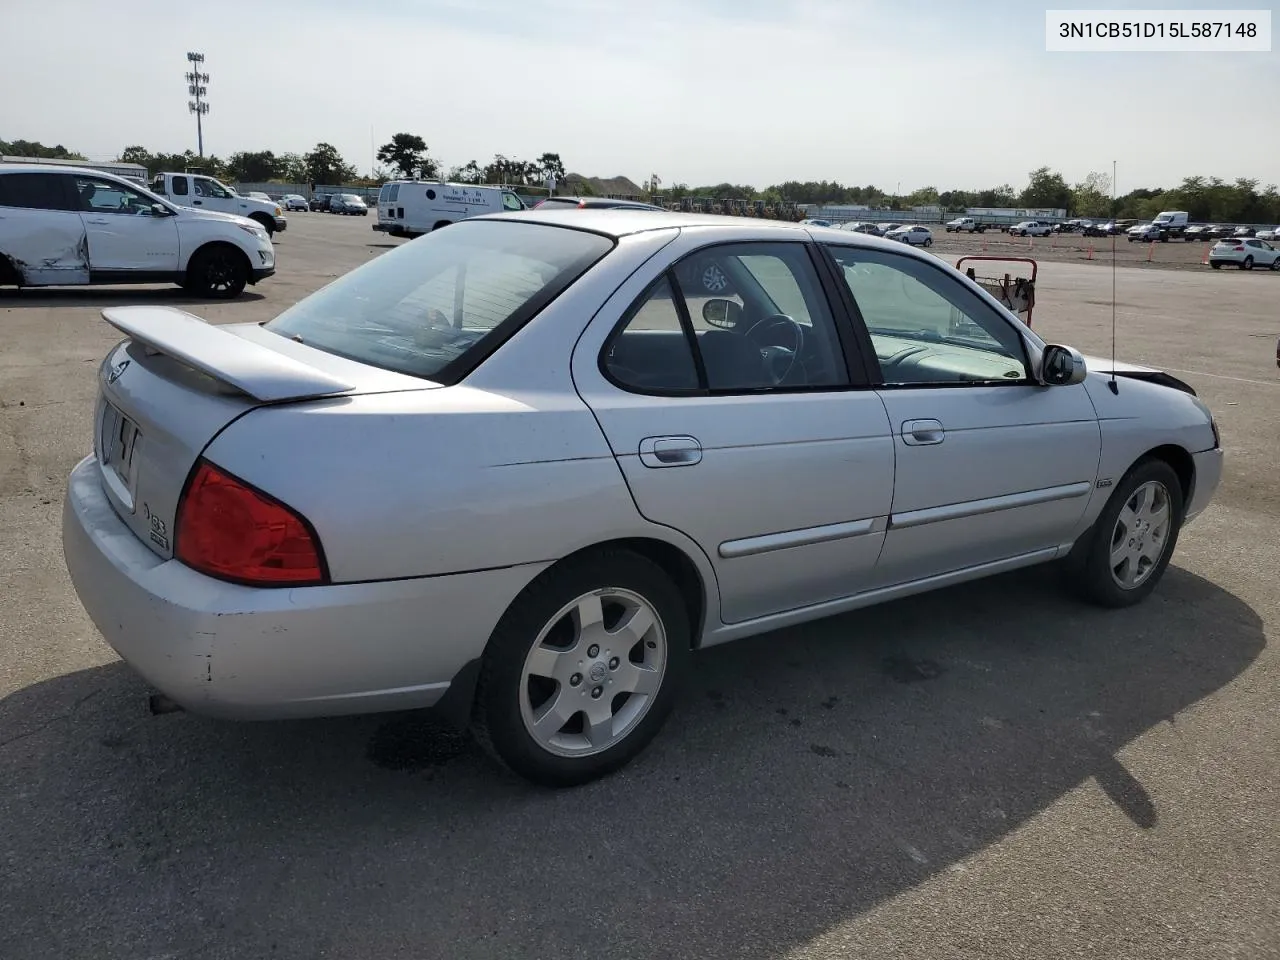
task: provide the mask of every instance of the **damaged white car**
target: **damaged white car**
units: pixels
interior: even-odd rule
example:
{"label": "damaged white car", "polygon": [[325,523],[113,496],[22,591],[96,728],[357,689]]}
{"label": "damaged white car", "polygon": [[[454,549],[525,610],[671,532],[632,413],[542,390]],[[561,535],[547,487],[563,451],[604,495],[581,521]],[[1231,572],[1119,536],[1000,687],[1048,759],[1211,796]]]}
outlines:
{"label": "damaged white car", "polygon": [[258,223],[239,216],[179,207],[121,178],[96,171],[50,165],[13,165],[0,169],[0,284],[34,287],[112,283],[177,283],[198,296],[235,298],[249,285],[275,273],[275,253],[269,234]]}

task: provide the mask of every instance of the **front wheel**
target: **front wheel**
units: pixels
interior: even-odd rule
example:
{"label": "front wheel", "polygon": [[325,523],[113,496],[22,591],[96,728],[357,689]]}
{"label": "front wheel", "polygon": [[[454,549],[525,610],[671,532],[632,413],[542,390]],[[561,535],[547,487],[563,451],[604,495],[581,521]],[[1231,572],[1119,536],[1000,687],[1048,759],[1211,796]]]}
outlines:
{"label": "front wheel", "polygon": [[188,291],[197,295],[227,299],[233,299],[243,292],[249,277],[249,267],[244,254],[234,247],[218,244],[198,251],[188,264],[184,286]]}
{"label": "front wheel", "polygon": [[473,730],[482,747],[514,772],[536,783],[555,787],[583,784],[617,770],[636,756],[658,732],[670,711],[690,656],[690,625],[681,594],[661,568],[646,558],[626,550],[605,550],[554,567],[533,582],[508,608],[488,642],[483,658],[473,718]]}
{"label": "front wheel", "polygon": [[1149,459],[1138,462],[1121,481],[1096,522],[1088,539],[1077,546],[1067,563],[1074,585],[1088,599],[1101,606],[1117,608],[1136,604],[1150,594],[1163,575],[1176,545],[1184,510],[1181,482],[1172,468],[1162,460]]}
{"label": "front wheel", "polygon": [[1280,257],[1278,257],[1272,261],[1270,265],[1270,269],[1274,271],[1280,271]]}

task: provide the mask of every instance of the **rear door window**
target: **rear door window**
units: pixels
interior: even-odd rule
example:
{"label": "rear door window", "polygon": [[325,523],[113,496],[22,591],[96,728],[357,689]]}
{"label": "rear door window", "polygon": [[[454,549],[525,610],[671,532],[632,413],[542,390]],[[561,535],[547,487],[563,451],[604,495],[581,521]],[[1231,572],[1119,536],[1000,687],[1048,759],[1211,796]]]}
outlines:
{"label": "rear door window", "polygon": [[[184,177],[177,177],[172,180],[173,194],[177,196],[187,196],[189,192],[187,179]],[[163,180],[160,182],[163,184]]]}
{"label": "rear door window", "polygon": [[44,173],[14,173],[0,175],[0,206],[57,211],[66,211],[72,209],[68,189],[68,177],[62,174]]}

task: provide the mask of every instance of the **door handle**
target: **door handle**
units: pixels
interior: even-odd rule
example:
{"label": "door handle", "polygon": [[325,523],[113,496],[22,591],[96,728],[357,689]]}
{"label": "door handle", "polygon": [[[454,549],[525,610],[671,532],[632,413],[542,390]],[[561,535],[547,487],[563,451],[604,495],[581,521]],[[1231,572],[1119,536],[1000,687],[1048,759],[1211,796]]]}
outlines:
{"label": "door handle", "polygon": [[192,201],[194,206],[195,205],[202,205],[202,201],[197,199]]}
{"label": "door handle", "polygon": [[906,445],[933,445],[942,443],[945,438],[945,431],[940,421],[933,419],[907,420],[902,424],[901,435]]}
{"label": "door handle", "polygon": [[642,440],[639,447],[640,460],[645,465],[652,468],[687,466],[695,465],[701,461],[702,455],[701,445],[695,438],[686,436],[671,436],[667,437],[652,437]]}

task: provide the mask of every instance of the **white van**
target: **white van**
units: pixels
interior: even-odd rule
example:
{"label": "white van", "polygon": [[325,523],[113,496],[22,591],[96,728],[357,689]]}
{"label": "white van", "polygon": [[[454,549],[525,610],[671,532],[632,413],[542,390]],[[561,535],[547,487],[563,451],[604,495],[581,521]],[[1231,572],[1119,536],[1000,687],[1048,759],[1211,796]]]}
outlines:
{"label": "white van", "polygon": [[525,203],[512,191],[498,187],[448,183],[441,181],[390,181],[381,187],[378,199],[378,221],[371,226],[373,230],[397,236],[416,236],[469,217],[485,214],[527,209]]}

